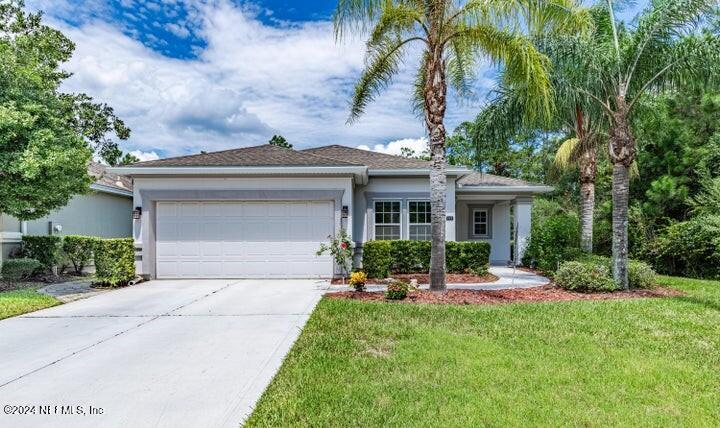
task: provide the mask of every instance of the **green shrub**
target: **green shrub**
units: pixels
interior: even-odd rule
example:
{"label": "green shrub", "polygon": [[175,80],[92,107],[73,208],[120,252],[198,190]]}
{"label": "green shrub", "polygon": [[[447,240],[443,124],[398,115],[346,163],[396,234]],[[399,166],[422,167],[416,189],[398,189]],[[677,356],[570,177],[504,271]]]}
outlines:
{"label": "green shrub", "polygon": [[58,265],[60,258],[60,253],[62,240],[61,237],[53,235],[39,236],[31,236],[27,235],[22,237],[22,242],[23,254],[27,257],[38,261],[43,269],[48,269]]}
{"label": "green shrub", "polygon": [[638,288],[645,289],[654,287],[657,283],[656,273],[649,264],[640,261],[630,260],[628,264],[628,280],[630,288]]}
{"label": "green shrub", "polygon": [[[645,262],[634,260],[628,260],[628,282],[630,288],[651,288],[656,285],[656,274],[652,267]],[[610,257],[595,255],[590,256],[584,256],[578,259],[579,262],[586,263],[590,263],[603,266],[607,269],[611,278],[612,278],[612,262]]]}
{"label": "green shrub", "polygon": [[405,299],[409,290],[409,284],[405,282],[401,281],[394,281],[389,284],[385,293],[385,297],[390,300],[400,300]]}
{"label": "green shrub", "polygon": [[457,244],[461,246],[462,250],[462,255],[464,268],[470,272],[477,275],[484,275],[488,273],[490,252],[491,248],[489,243],[485,242],[455,242],[452,244]]}
{"label": "green shrub", "polygon": [[3,262],[1,272],[3,279],[14,281],[23,280],[28,278],[42,266],[38,260],[27,258],[21,258],[19,259],[10,259]]}
{"label": "green shrub", "polygon": [[[431,246],[431,241],[425,241],[394,240],[395,241],[368,241],[363,246],[363,268],[370,277],[379,278],[387,277],[391,273],[429,273]],[[459,273],[471,272],[480,275],[486,274],[489,264],[490,244],[485,242],[461,242],[447,241],[446,246],[446,264],[448,272]]]}
{"label": "green shrub", "polygon": [[665,228],[653,242],[649,245],[648,256],[655,268],[662,273],[673,275],[703,278],[720,278],[720,215],[704,215],[682,222],[675,223]]}
{"label": "green shrub", "polygon": [[612,291],[616,290],[617,288],[611,277],[610,271],[605,265],[591,262],[569,261],[561,264],[555,274],[555,281],[557,285],[567,290],[583,292]]}
{"label": "green shrub", "polygon": [[384,278],[388,276],[392,262],[391,253],[391,241],[379,241],[368,241],[363,244],[362,259],[363,269],[370,278]]}
{"label": "green shrub", "polygon": [[533,202],[531,232],[526,244],[526,248],[522,261],[524,265],[529,266],[534,261],[539,269],[550,273],[554,272],[560,262],[576,259],[581,254],[580,245],[580,221],[576,212],[570,211],[556,202],[543,199],[537,199]]}
{"label": "green shrub", "polygon": [[62,245],[62,249],[65,256],[72,265],[76,274],[81,274],[85,266],[92,260],[93,256],[94,248],[97,244],[98,238],[86,236],[69,235],[64,237]]}
{"label": "green shrub", "polygon": [[98,239],[95,248],[95,259],[96,278],[99,283],[107,284],[112,286],[123,285],[135,277],[135,254],[133,238],[120,238],[118,239]]}

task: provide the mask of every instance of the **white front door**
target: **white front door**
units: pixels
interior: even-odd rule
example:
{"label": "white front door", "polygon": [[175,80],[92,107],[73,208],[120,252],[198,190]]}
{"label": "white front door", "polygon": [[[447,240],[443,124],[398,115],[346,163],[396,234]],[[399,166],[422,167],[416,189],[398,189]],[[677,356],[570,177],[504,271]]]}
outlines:
{"label": "white front door", "polygon": [[175,202],[158,202],[156,210],[156,258],[158,278],[300,278],[331,277],[333,273],[333,263],[330,255],[316,256],[317,249],[334,231],[334,203],[327,201],[179,201]]}

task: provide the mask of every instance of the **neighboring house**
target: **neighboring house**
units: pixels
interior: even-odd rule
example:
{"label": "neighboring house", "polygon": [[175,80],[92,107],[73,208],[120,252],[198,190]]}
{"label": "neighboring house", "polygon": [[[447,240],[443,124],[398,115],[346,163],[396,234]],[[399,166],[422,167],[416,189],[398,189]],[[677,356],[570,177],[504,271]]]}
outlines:
{"label": "neighboring house", "polygon": [[0,259],[7,257],[11,249],[18,246],[23,234],[32,235],[83,235],[105,237],[132,237],[132,179],[107,172],[104,165],[92,161],[87,172],[97,180],[90,186],[92,191],[87,194],[74,196],[65,207],[37,220],[22,222],[10,216],[0,214],[0,244],[2,248]]}
{"label": "neighboring house", "polygon": [[[110,169],[117,174],[132,176],[134,183],[134,206],[141,209],[140,218],[134,221],[134,238],[142,257],[137,257],[137,271],[151,278],[238,278],[331,277],[335,270],[331,257],[314,255],[320,244],[344,227],[360,249],[364,241],[375,239],[430,239],[429,162],[334,145],[302,150],[296,150],[264,145],[145,162]],[[504,264],[511,260],[511,218],[516,222],[519,243],[514,259],[520,260],[530,228],[533,195],[550,191],[551,187],[475,172],[463,167],[447,166],[446,240],[481,240],[491,243],[491,262]]]}

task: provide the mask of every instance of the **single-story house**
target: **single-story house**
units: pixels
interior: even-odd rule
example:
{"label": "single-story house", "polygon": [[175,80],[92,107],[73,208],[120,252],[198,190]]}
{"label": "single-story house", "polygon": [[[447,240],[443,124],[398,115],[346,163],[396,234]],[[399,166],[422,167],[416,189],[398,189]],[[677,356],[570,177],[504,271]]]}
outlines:
{"label": "single-story house", "polygon": [[[343,227],[360,249],[364,241],[378,239],[430,239],[429,162],[336,145],[299,150],[263,145],[144,162],[110,169],[115,173],[132,177],[135,209],[134,231],[138,272],[150,278],[264,278],[329,277],[337,272],[329,255],[315,256],[319,245]],[[513,218],[517,228],[516,260],[520,260],[530,228],[533,195],[553,190],[547,186],[476,172],[465,167],[447,166],[446,238],[451,241],[480,240],[491,243],[491,262],[504,264],[511,260],[511,222]]]}
{"label": "single-story house", "polygon": [[97,180],[90,186],[91,192],[73,197],[66,206],[40,219],[29,221],[22,221],[5,214],[0,214],[0,261],[8,256],[11,249],[19,245],[22,235],[84,235],[111,238],[132,236],[132,208],[133,196],[131,179],[106,171],[107,166],[91,161],[87,172]]}

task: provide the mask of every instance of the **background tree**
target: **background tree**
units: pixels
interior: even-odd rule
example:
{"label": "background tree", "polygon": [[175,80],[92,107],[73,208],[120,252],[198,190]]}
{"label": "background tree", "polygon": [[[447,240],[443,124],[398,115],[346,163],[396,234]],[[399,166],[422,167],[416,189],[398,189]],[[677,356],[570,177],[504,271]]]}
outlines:
{"label": "background tree", "polygon": [[481,54],[495,63],[504,65],[504,78],[509,82],[523,83],[536,107],[529,112],[550,112],[550,87],[546,72],[547,60],[535,48],[528,37],[517,29],[525,27],[531,32],[576,29],[588,25],[587,14],[577,11],[575,2],[568,0],[528,1],[484,0],[457,1],[449,0],[340,0],[334,17],[336,36],[342,37],[346,31],[363,33],[371,27],[367,45],[366,66],[356,86],[351,105],[350,121],[357,119],[370,101],[387,86],[398,71],[405,51],[411,43],[420,44],[420,65],[417,71],[415,98],[415,106],[424,113],[424,119],[429,138],[430,154],[431,232],[432,240],[430,276],[430,288],[434,291],[445,291],[445,240],[446,170],[445,147],[446,132],[444,122],[447,103],[448,84],[462,96],[470,94],[475,61]]}
{"label": "background tree", "polygon": [[630,189],[630,170],[636,158],[637,149],[631,126],[631,113],[639,100],[648,92],[674,86],[716,83],[720,61],[720,39],[709,32],[695,33],[702,18],[709,15],[717,5],[717,0],[655,0],[638,16],[636,28],[631,30],[616,21],[612,1],[607,0],[606,18],[590,39],[576,39],[575,50],[570,54],[578,61],[576,66],[587,68],[590,77],[580,89],[595,100],[601,106],[609,121],[609,154],[612,165],[613,237],[612,251],[614,280],[622,289],[628,289],[627,266],[629,245],[628,240],[628,213]]}
{"label": "background tree", "polygon": [[293,148],[293,145],[288,142],[283,136],[279,135],[273,135],[271,139],[270,139],[268,143],[275,146],[291,149]]}
{"label": "background tree", "polygon": [[94,150],[116,143],[105,136],[113,130],[120,139],[127,138],[129,131],[108,106],[94,103],[86,94],[66,94],[59,91],[60,84],[70,75],[59,67],[70,58],[74,49],[73,43],[58,31],[42,24],[40,14],[24,13],[22,1],[0,1],[0,212],[25,220],[39,218],[65,205],[73,195],[87,191],[92,180],[86,171]]}

